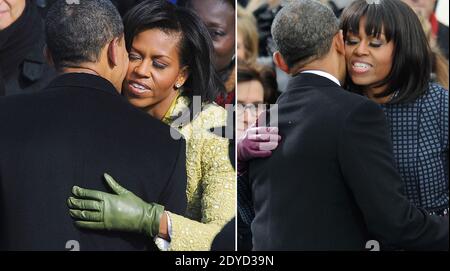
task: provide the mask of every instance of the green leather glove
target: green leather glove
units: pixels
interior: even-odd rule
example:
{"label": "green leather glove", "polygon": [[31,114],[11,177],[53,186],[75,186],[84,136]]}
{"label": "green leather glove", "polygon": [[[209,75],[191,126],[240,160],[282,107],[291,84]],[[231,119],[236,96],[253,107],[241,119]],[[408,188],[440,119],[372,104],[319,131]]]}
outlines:
{"label": "green leather glove", "polygon": [[143,233],[150,237],[156,236],[159,232],[160,219],[164,211],[164,207],[155,203],[147,203],[129,191],[119,185],[112,177],[105,173],[104,176],[107,183],[116,194],[111,194],[99,191],[86,189],[74,186],[72,192],[75,197],[69,197],[67,203],[70,209],[70,215],[76,220],[75,224],[82,228],[90,229],[113,230]]}

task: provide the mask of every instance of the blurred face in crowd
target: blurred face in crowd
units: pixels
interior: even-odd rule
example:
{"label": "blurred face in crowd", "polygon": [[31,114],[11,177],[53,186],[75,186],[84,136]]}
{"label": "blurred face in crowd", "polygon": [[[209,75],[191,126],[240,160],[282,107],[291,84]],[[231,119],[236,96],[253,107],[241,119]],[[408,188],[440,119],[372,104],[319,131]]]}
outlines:
{"label": "blurred face in crowd", "polygon": [[226,68],[230,64],[235,53],[235,10],[227,1],[217,0],[191,0],[192,8],[202,20],[205,24],[211,36],[213,42],[215,58],[214,59],[214,65],[217,71],[221,71]]}
{"label": "blurred face in crowd", "polygon": [[242,35],[238,32],[237,37],[237,42],[236,40],[237,48],[237,58],[240,60],[245,60],[246,58],[246,52],[244,43]]}
{"label": "blurred face in crowd", "polygon": [[161,119],[167,111],[177,94],[176,88],[176,84],[183,85],[187,77],[187,67],[180,67],[180,62],[178,46],[181,36],[177,33],[168,33],[164,32],[159,29],[151,29],[142,32],[134,37],[131,49],[129,53],[129,62],[128,71],[123,86],[123,90],[124,94],[133,105],[144,110],[154,117]]}
{"label": "blurred face in crowd", "polygon": [[429,17],[434,10],[434,5],[435,7],[436,0],[402,0],[407,4],[418,14],[425,17],[425,18],[429,18]]}
{"label": "blurred face in crowd", "polygon": [[25,7],[26,1],[27,0],[0,0],[0,31],[6,28],[16,21],[21,15],[22,14]]}
{"label": "blurred face in crowd", "polygon": [[252,125],[256,120],[260,112],[259,111],[258,106],[264,104],[264,91],[263,86],[260,81],[256,80],[250,80],[252,81],[238,82],[237,87],[237,103],[238,117],[237,134],[237,138],[240,138],[248,127]]}
{"label": "blurred face in crowd", "polygon": [[[345,46],[347,69],[349,75],[354,84],[359,85],[370,85],[381,81],[387,77],[391,70],[392,66],[394,47],[393,40],[387,42],[382,29],[382,32],[379,37],[369,36],[365,33],[365,16],[360,20],[359,29],[359,33],[348,32],[347,35]],[[382,87],[381,89],[375,93],[383,91]]]}
{"label": "blurred face in crowd", "polygon": [[281,1],[279,0],[267,0],[267,4],[271,7],[272,7],[272,8],[277,6],[279,5]]}

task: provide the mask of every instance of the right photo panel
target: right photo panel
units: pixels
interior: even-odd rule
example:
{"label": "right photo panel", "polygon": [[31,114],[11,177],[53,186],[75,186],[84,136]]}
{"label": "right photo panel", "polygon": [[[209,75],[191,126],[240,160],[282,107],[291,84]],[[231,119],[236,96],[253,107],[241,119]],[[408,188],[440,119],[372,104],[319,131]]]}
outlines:
{"label": "right photo panel", "polygon": [[444,0],[237,0],[236,40],[237,79],[236,88],[237,210],[237,251],[401,251],[420,250],[449,251],[449,187],[448,183],[449,137],[448,127],[449,109],[449,88],[448,1]]}

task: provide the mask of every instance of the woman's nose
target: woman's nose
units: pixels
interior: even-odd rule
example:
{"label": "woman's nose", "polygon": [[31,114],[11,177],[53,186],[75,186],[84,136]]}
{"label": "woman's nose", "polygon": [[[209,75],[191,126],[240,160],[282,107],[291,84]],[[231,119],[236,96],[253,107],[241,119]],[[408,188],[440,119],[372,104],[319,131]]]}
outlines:
{"label": "woman's nose", "polygon": [[134,69],[134,72],[140,76],[145,77],[150,77],[150,67],[147,61],[143,61],[137,65]]}
{"label": "woman's nose", "polygon": [[365,42],[360,42],[355,49],[355,53],[358,55],[367,55],[369,53],[368,46]]}

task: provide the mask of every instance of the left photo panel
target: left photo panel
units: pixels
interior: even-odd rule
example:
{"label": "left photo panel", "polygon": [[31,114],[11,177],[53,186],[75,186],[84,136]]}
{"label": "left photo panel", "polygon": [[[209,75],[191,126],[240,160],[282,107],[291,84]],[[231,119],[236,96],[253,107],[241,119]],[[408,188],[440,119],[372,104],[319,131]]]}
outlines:
{"label": "left photo panel", "polygon": [[3,128],[0,134],[0,251],[7,251],[97,251],[125,250],[174,251],[234,251],[236,247],[236,202],[235,137],[234,120],[236,72],[235,50],[236,5],[234,0],[6,0],[0,1],[0,123]]}

